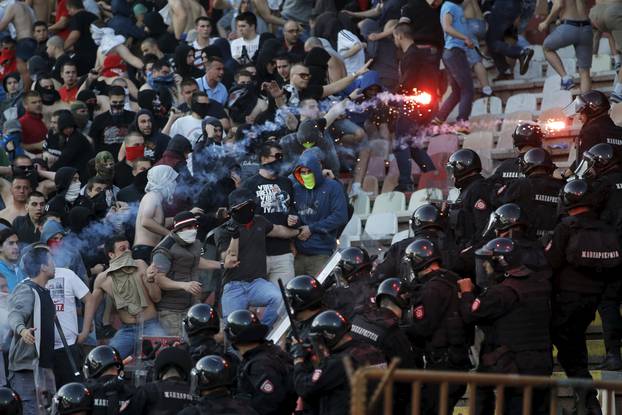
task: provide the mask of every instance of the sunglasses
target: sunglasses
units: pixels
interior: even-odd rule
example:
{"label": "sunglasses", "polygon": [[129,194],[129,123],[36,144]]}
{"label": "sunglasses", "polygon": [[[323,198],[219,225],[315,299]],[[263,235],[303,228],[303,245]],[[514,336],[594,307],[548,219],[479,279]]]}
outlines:
{"label": "sunglasses", "polygon": [[275,160],[282,160],[283,158],[283,153],[275,153],[277,154],[274,154],[271,156],[275,158]]}
{"label": "sunglasses", "polygon": [[310,78],[311,75],[308,73],[299,73],[301,74],[296,74],[300,77],[305,80]]}

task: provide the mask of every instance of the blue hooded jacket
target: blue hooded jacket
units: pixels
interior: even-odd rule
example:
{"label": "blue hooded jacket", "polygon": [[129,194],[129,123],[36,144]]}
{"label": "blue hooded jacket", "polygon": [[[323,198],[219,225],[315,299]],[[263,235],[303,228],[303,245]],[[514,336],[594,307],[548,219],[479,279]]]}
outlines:
{"label": "blue hooded jacket", "polygon": [[[290,178],[293,183],[295,208],[303,224],[308,226],[311,231],[311,236],[307,241],[295,240],[297,251],[304,255],[331,255],[336,247],[337,230],[348,222],[346,197],[341,185],[335,180],[323,177],[319,160],[313,151],[306,150],[300,157]],[[304,187],[300,174],[300,168],[305,167],[313,172],[315,179],[315,187],[310,190]]]}

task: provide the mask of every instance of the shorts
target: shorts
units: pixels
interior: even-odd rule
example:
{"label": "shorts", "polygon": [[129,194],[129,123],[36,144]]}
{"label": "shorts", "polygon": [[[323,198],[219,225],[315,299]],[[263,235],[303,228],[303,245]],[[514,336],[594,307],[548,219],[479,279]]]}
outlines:
{"label": "shorts", "polygon": [[32,38],[25,38],[17,41],[16,46],[16,57],[22,61],[27,62],[35,54],[37,46],[37,42]]}
{"label": "shorts", "polygon": [[155,247],[144,245],[135,245],[132,249],[132,255],[133,259],[138,260],[142,260],[148,263],[148,265],[151,261],[151,254],[154,248]]}
{"label": "shorts", "polygon": [[615,41],[616,45],[618,51],[622,51],[622,4],[597,4],[589,11],[589,18],[598,30],[611,33]]}
{"label": "shorts", "polygon": [[464,49],[466,56],[468,62],[471,67],[477,63],[481,62],[482,60],[481,56],[479,54],[475,48],[467,48],[465,49]]}
{"label": "shorts", "polygon": [[592,28],[590,24],[579,26],[563,23],[556,27],[554,31],[549,34],[544,41],[543,46],[544,49],[554,51],[564,47],[572,45],[574,46],[577,62],[577,66],[582,69],[590,69],[592,61]]}

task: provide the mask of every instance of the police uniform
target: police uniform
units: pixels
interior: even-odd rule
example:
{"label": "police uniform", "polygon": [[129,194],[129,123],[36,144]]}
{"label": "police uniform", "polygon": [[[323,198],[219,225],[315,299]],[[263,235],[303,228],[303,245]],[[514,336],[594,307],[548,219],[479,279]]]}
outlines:
{"label": "police uniform", "polygon": [[361,272],[349,282],[347,286],[342,287],[338,287],[334,285],[326,291],[324,298],[324,303],[327,308],[337,311],[349,320],[359,311],[369,306],[375,296],[375,285],[369,272]]}
{"label": "police uniform", "polygon": [[342,415],[350,412],[350,384],[343,363],[343,358],[347,356],[351,358],[354,369],[367,366],[386,368],[386,363],[383,353],[374,346],[354,340],[351,340],[331,350],[331,354],[323,359],[315,369],[309,362],[296,363],[294,367],[294,383],[296,392],[309,405],[312,412],[317,415]]}
{"label": "police uniform", "polygon": [[622,148],[622,127],[617,126],[608,114],[604,114],[588,120],[582,127],[577,138],[577,160],[581,160],[583,153],[591,148],[595,145],[601,143],[609,143],[619,152]]}
{"label": "police uniform", "polygon": [[259,415],[246,401],[233,398],[227,389],[217,391],[213,392],[201,398],[197,405],[187,408],[178,413],[178,415]]}
{"label": "police uniform", "polygon": [[103,415],[118,414],[120,410],[128,405],[135,391],[133,387],[125,380],[115,375],[103,375],[98,378],[89,380],[85,385],[92,391],[94,400],[94,406],[93,415]]}
{"label": "police uniform", "polygon": [[456,243],[460,248],[470,245],[479,240],[488,222],[490,213],[492,209],[490,198],[492,190],[492,185],[480,174],[475,175],[464,179],[461,187],[459,196],[455,202],[451,205],[449,214],[450,220],[450,225],[454,232]]}
{"label": "police uniform", "polygon": [[130,414],[143,415],[170,415],[177,414],[180,410],[189,406],[195,403],[195,397],[190,394],[190,386],[189,382],[184,381],[179,378],[165,379],[149,383],[138,388],[132,397],[126,412]]}
{"label": "police uniform", "polygon": [[489,179],[493,182],[499,187],[504,185],[508,185],[514,181],[525,177],[520,167],[520,156],[518,157],[511,158],[502,161],[495,170],[493,174]]}
{"label": "police uniform", "polygon": [[269,343],[264,343],[249,351],[244,354],[239,369],[237,379],[237,394],[241,398],[246,398],[250,400],[250,404],[260,415],[290,415],[294,410],[296,399],[291,378],[291,358],[277,346]]}

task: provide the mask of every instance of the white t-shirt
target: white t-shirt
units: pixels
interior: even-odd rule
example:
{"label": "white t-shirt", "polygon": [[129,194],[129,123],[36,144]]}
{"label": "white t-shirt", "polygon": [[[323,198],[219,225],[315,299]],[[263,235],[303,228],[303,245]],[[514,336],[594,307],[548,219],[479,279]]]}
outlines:
{"label": "white t-shirt", "polygon": [[342,57],[348,74],[349,75],[353,74],[365,64],[365,54],[364,49],[360,49],[358,52],[351,56],[346,58],[343,55],[354,46],[361,43],[357,36],[346,29],[339,31],[337,40],[338,52]]}
{"label": "white t-shirt", "polygon": [[[89,293],[89,289],[79,277],[72,271],[66,268],[56,268],[55,273],[55,278],[47,282],[46,288],[50,291],[50,295],[56,308],[56,314],[68,344],[71,345],[75,344],[78,334],[78,321],[76,309],[76,298],[81,299]],[[55,327],[55,349],[63,348],[63,344],[59,334]]]}
{"label": "white t-shirt", "polygon": [[240,37],[230,42],[231,50],[231,54],[234,59],[239,62],[241,57],[242,57],[243,47],[246,47],[247,54],[249,59],[252,59],[259,47],[260,36],[256,35],[254,39],[247,41]]}
{"label": "white t-shirt", "polygon": [[170,137],[174,137],[177,133],[187,138],[190,142],[193,148],[201,136],[202,134],[201,128],[202,120],[196,118],[190,115],[179,118],[175,121],[171,127],[170,133]]}

